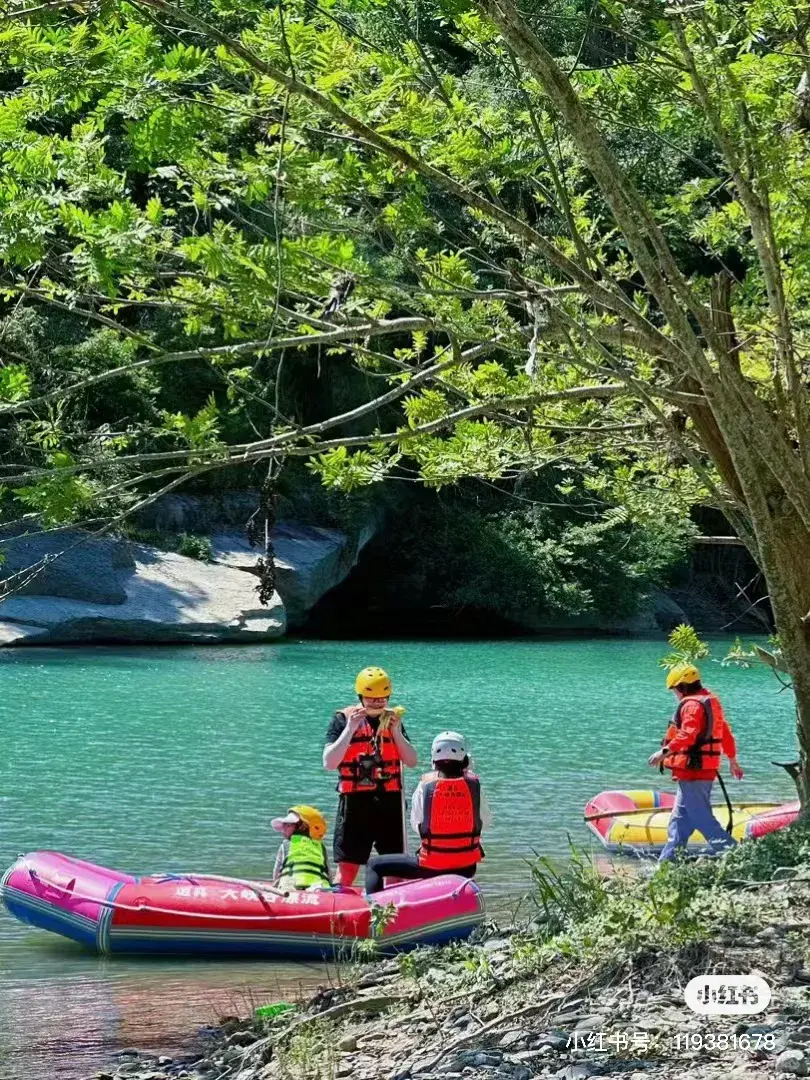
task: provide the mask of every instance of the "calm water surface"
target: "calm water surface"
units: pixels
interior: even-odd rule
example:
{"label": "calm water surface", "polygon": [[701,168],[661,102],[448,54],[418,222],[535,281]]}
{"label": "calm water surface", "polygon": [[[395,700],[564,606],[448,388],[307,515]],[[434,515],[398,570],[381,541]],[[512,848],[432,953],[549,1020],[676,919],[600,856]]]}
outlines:
{"label": "calm water surface", "polygon": [[[333,710],[350,702],[354,673],[367,664],[382,664],[392,673],[398,701],[408,707],[405,723],[426,767],[432,736],[445,727],[467,733],[495,813],[480,880],[496,903],[507,905],[526,883],[525,859],[534,851],[564,856],[570,842],[589,844],[581,816],[584,801],[605,787],[654,786],[658,777],[644,764],[663,731],[671,706],[657,662],[665,647],[659,641],[531,641],[483,642],[309,642],[245,648],[27,650],[0,652],[3,728],[0,762],[0,864],[5,867],[22,851],[50,847],[133,873],[206,870],[229,875],[267,875],[276,845],[268,820],[297,801],[313,802],[334,817],[334,777],[324,773],[320,763],[324,732]],[[331,974],[315,965],[164,962],[96,958],[0,914],[0,1076],[5,1080],[75,1080],[104,1065],[110,1053],[126,1045],[172,1050],[194,1029],[220,1016],[327,982]],[[795,750],[791,696],[776,693],[767,672],[727,669],[708,663],[705,681],[720,692],[738,738],[747,779],[735,789],[741,797],[792,798],[791,782],[769,760],[790,758]]]}

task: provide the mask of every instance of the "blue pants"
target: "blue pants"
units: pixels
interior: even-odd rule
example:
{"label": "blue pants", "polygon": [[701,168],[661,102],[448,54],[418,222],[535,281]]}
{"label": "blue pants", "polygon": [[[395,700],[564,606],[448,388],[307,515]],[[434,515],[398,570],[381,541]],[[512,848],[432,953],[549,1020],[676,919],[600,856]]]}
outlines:
{"label": "blue pants", "polygon": [[677,784],[677,794],[668,829],[668,840],[660,855],[659,862],[669,861],[674,858],[677,849],[686,847],[691,835],[696,829],[704,836],[713,855],[725,849],[736,846],[737,841],[732,838],[714,816],[711,806],[711,797],[713,781],[703,780],[679,780]]}

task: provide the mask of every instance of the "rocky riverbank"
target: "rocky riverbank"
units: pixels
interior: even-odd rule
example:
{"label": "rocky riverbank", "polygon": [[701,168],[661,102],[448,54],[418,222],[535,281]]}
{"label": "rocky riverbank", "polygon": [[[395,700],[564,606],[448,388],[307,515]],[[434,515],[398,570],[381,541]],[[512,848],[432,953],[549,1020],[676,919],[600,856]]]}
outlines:
{"label": "rocky riverbank", "polygon": [[[0,580],[10,592],[0,610],[0,645],[78,644],[91,642],[154,643],[257,643],[271,641],[300,626],[321,596],[341,582],[354,566],[365,535],[352,539],[340,531],[289,522],[278,525],[272,534],[278,588],[267,605],[262,605],[257,594],[259,549],[251,546],[243,532],[223,526],[201,541],[207,558],[194,557],[123,537],[97,538],[79,529],[0,536]],[[166,543],[181,534],[166,532],[156,535]]]}
{"label": "rocky riverbank", "polygon": [[521,602],[508,610],[495,598],[482,606],[436,604],[433,579],[380,558],[388,550],[403,514],[387,523],[384,504],[360,503],[344,515],[344,527],[325,526],[323,515],[301,495],[295,504],[288,502],[271,533],[277,589],[267,606],[260,605],[257,589],[261,548],[251,544],[245,527],[259,507],[257,491],[237,491],[218,495],[167,495],[137,515],[126,534],[98,536],[78,528],[44,529],[33,523],[0,529],[0,646],[103,643],[261,643],[301,630],[324,637],[368,636],[370,621],[390,636],[479,636],[527,634],[658,634],[686,621],[701,629],[767,630],[769,622],[753,619],[750,601],[734,582],[752,577],[746,562],[710,564],[699,547],[693,555],[694,576],[668,591],[651,584],[632,615],[594,611],[566,615]]}
{"label": "rocky riverbank", "polygon": [[[601,884],[577,869],[566,877],[566,899],[558,889],[556,908],[541,884],[541,916],[531,925],[502,931],[491,924],[476,943],[414,953],[352,968],[349,974],[299,1007],[268,1022],[227,1020],[198,1054],[182,1062],[143,1057],[130,1050],[96,1079],[161,1080],[461,1080],[530,1080],[534,1077],[583,1080],[594,1075],[632,1080],[727,1080],[810,1074],[810,976],[807,947],[810,924],[810,862],[775,868],[784,855],[781,839],[728,859],[724,868],[698,866],[645,879],[620,879]],[[751,1017],[698,1016],[685,1005],[683,990],[690,977],[706,973],[759,973],[769,982],[773,996],[765,1012]],[[554,922],[561,917],[566,925],[554,933]],[[581,903],[579,916],[565,907]]]}

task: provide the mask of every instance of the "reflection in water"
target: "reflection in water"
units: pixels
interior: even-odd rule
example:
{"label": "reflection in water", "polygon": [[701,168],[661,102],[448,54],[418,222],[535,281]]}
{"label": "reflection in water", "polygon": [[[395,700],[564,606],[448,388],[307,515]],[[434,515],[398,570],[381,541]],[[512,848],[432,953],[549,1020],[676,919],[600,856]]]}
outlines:
{"label": "reflection in water", "polygon": [[[53,1077],[76,1080],[104,1067],[119,1049],[131,1047],[160,1054],[174,1055],[193,1050],[196,1031],[226,1016],[243,1016],[268,1001],[298,1000],[309,996],[318,986],[327,985],[340,977],[335,965],[199,962],[164,962],[76,957],[82,976],[68,970],[59,976],[11,983],[4,979],[0,999],[0,1079],[5,1080],[44,1080]],[[31,945],[43,967],[49,950],[48,938]]]}

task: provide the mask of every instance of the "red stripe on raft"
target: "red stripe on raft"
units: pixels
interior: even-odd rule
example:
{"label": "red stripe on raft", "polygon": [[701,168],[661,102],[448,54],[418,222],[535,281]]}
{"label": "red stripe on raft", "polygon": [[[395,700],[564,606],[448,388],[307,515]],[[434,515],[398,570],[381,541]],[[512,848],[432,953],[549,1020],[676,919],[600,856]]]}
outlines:
{"label": "red stripe on raft", "polygon": [[256,933],[322,934],[364,938],[370,934],[370,906],[361,896],[328,892],[296,893],[284,898],[271,894],[259,895],[257,891],[223,884],[203,878],[195,878],[195,885],[180,882],[162,883],[146,880],[137,885],[125,885],[117,895],[112,918],[111,932],[128,929],[195,930],[216,928],[217,932]]}
{"label": "red stripe on raft", "polygon": [[746,834],[748,838],[757,839],[776,831],[786,828],[795,822],[800,811],[800,804],[798,800],[754,817],[748,824]]}

